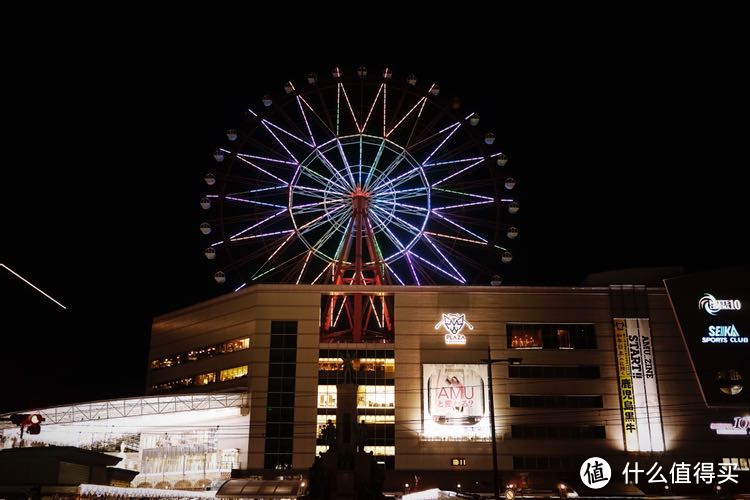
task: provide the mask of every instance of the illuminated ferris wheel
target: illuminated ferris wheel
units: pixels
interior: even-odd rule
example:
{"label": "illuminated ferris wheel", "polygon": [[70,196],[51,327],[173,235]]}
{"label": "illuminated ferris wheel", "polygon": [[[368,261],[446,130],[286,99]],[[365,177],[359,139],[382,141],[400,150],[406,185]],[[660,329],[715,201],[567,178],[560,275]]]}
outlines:
{"label": "illuminated ferris wheel", "polygon": [[215,151],[216,168],[204,176],[210,191],[200,201],[208,216],[199,228],[207,238],[206,257],[217,264],[214,279],[236,290],[259,282],[362,285],[381,284],[421,285],[428,284],[486,284],[492,275],[502,274],[499,268],[513,260],[509,243],[519,235],[512,218],[520,209],[512,195],[516,182],[507,170],[508,156],[496,148],[494,134],[481,132],[479,114],[462,110],[458,98],[444,99],[437,84],[420,85],[414,74],[399,80],[387,69],[374,75],[362,66],[349,76],[336,67],[326,79],[311,73],[299,87],[288,81],[281,96],[264,95],[258,104],[247,109],[245,126],[227,131],[227,144]]}

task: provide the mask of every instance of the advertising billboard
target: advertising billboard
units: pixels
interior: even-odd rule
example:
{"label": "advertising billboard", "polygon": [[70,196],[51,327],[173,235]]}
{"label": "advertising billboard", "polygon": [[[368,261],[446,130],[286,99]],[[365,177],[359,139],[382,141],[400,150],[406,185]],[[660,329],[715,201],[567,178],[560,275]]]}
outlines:
{"label": "advertising billboard", "polygon": [[706,403],[710,407],[736,407],[747,408],[750,404],[750,388],[748,384],[750,377],[750,291],[750,266],[718,271],[699,273],[665,280],[666,289]]}
{"label": "advertising billboard", "polygon": [[430,439],[461,440],[488,439],[491,433],[489,418],[487,379],[487,367],[481,364],[423,364],[423,438]]}

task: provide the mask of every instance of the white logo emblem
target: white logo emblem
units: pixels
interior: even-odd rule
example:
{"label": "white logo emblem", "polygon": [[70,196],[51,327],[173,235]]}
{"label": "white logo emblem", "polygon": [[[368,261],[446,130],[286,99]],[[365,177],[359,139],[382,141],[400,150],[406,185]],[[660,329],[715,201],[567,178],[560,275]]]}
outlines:
{"label": "white logo emblem", "polygon": [[584,462],[580,469],[580,475],[581,479],[586,486],[593,489],[598,489],[607,485],[611,478],[611,468],[607,461],[599,457],[591,457]]}
{"label": "white logo emblem", "polygon": [[451,345],[466,343],[466,337],[461,332],[464,327],[468,327],[472,331],[474,327],[465,319],[465,314],[461,313],[443,313],[441,321],[434,326],[436,330],[442,326],[448,332],[445,336],[445,343]]}
{"label": "white logo emblem", "polygon": [[699,309],[703,309],[708,313],[715,316],[721,310],[741,310],[741,302],[735,299],[731,300],[717,299],[712,295],[706,292],[703,297],[700,298],[698,303]]}

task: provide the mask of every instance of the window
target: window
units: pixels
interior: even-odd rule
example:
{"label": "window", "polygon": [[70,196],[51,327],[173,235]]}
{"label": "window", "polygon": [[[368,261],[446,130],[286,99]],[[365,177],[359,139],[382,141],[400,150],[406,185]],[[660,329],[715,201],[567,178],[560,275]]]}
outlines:
{"label": "window", "polygon": [[337,391],[335,385],[318,385],[318,408],[337,408],[336,397]]}
{"label": "window", "polygon": [[600,370],[598,366],[592,365],[573,366],[551,365],[509,365],[509,378],[559,378],[582,379],[593,379],[600,378]]}
{"label": "window", "polygon": [[267,406],[264,459],[264,469],[289,469],[292,465],[294,404],[296,373],[297,321],[272,321],[269,356],[269,375],[267,387]]}
{"label": "window", "polygon": [[600,425],[511,425],[511,433],[513,439],[605,439],[605,427]]}
{"label": "window", "polygon": [[746,457],[738,458],[722,458],[722,463],[729,463],[734,464],[734,471],[750,471],[750,458]]}
{"label": "window", "polygon": [[235,379],[244,377],[248,375],[248,365],[241,366],[222,370],[220,372],[219,378],[221,382]]}
{"label": "window", "polygon": [[507,334],[507,344],[509,348],[516,349],[585,349],[596,348],[596,332],[593,324],[508,324],[506,328]]}
{"label": "window", "polygon": [[176,354],[152,360],[150,365],[153,370],[172,367],[189,362],[212,358],[217,355],[230,353],[242,350],[249,349],[249,337],[247,337],[228,341],[218,344]]}
{"label": "window", "polygon": [[512,394],[510,397],[510,406],[524,408],[603,408],[602,395],[518,395]]}
{"label": "window", "polygon": [[395,405],[395,395],[394,386],[368,386],[360,385],[358,388],[357,408],[393,408]]}
{"label": "window", "polygon": [[213,373],[208,373],[197,375],[195,378],[195,385],[205,385],[217,382],[216,381],[216,373],[212,372]]}
{"label": "window", "polygon": [[509,337],[510,347],[516,349],[522,349],[543,348],[542,330],[541,327],[530,325],[509,325]]}
{"label": "window", "polygon": [[219,372],[208,372],[189,377],[173,380],[153,385],[151,388],[153,392],[165,392],[186,387],[211,385],[215,383],[233,380],[248,376],[249,365],[243,365],[243,366],[226,369]]}

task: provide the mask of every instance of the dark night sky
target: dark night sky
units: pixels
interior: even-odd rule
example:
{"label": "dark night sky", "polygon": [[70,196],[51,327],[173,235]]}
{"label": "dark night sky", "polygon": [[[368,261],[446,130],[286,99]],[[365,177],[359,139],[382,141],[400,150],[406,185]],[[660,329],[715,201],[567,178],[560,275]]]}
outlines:
{"label": "dark night sky", "polygon": [[474,45],[461,58],[459,46],[447,52],[369,50],[348,58],[322,50],[272,53],[264,50],[200,52],[170,44],[131,50],[113,49],[106,58],[83,47],[55,47],[11,63],[18,66],[5,99],[5,166],[2,177],[4,227],[0,259],[69,306],[65,312],[7,274],[1,275],[3,340],[0,355],[0,411],[139,394],[143,391],[151,317],[213,296],[218,292],[204,257],[200,234],[202,177],[212,161],[211,153],[246,103],[255,102],[266,92],[280,93],[283,80],[300,79],[309,71],[327,72],[336,64],[351,72],[360,63],[375,69],[389,64],[397,79],[412,71],[474,104],[485,121],[495,115],[499,139],[517,170],[522,198],[521,242],[510,284],[576,285],[589,272],[637,266],[681,265],[692,271],[746,263],[747,190],[739,180],[747,160],[737,152],[746,138],[746,125],[729,126],[743,108],[735,98],[743,84],[731,66],[706,58],[701,72],[693,73],[695,52],[683,53],[671,46],[638,48],[583,42],[580,47],[552,47],[522,55],[503,45],[489,58]]}

